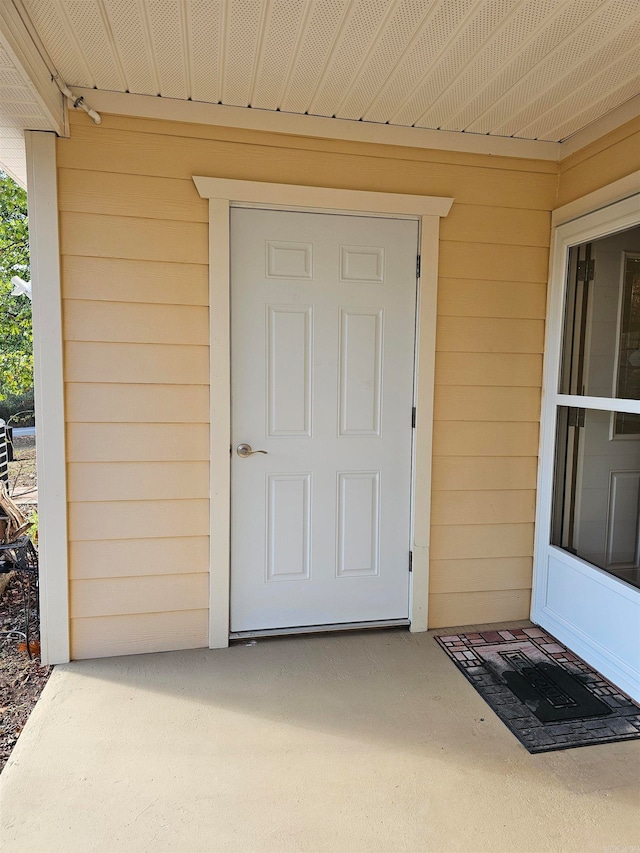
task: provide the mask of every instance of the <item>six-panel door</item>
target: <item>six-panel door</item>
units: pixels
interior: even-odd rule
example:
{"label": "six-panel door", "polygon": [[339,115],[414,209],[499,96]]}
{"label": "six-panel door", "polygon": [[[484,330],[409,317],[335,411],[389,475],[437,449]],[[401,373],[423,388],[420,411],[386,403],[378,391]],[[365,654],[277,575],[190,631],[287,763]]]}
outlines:
{"label": "six-panel door", "polygon": [[[233,208],[231,215],[232,344],[232,483],[231,628],[233,632],[408,618],[412,410],[418,225],[416,221]],[[235,449],[243,442],[263,452],[240,457]]]}

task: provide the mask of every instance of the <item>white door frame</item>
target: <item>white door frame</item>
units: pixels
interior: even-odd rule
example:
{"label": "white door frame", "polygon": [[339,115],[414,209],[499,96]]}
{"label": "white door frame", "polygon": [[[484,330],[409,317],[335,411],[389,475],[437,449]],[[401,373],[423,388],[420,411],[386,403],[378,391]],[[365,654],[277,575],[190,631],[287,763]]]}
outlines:
{"label": "white door frame", "polygon": [[[549,558],[565,566],[577,577],[597,583],[603,596],[611,593],[631,602],[637,600],[638,592],[607,573],[551,544],[552,493],[554,478],[557,406],[578,407],[610,411],[613,405],[610,398],[561,394],[559,390],[568,252],[572,247],[640,224],[640,194],[632,195],[629,189],[640,189],[640,173],[635,173],[633,184],[625,187],[627,197],[617,201],[620,181],[554,212],[554,228],[550,266],[542,405],[534,553],[534,565],[531,619],[546,628],[594,667],[628,693],[637,693],[638,686],[633,671],[620,658],[578,627],[549,603]],[[616,410],[640,414],[640,401],[618,400]]]}
{"label": "white door frame", "polygon": [[209,648],[223,648],[229,645],[230,564],[230,475],[231,419],[229,218],[230,206],[269,207],[280,210],[326,212],[416,219],[420,224],[420,254],[423,260],[418,286],[415,395],[416,417],[411,505],[413,518],[412,544],[413,558],[410,611],[411,631],[427,631],[434,378],[439,234],[439,219],[449,213],[453,198],[371,192],[193,176],[200,196],[209,199],[210,393],[210,571]]}

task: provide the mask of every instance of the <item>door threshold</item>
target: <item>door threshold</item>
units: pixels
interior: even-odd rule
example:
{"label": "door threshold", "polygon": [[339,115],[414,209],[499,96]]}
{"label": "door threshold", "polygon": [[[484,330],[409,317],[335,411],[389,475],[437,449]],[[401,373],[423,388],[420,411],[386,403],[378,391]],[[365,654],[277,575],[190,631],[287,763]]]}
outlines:
{"label": "door threshold", "polygon": [[229,632],[229,639],[233,640],[249,638],[261,638],[275,636],[284,636],[298,634],[324,633],[383,628],[410,627],[410,619],[393,619],[391,620],[384,620],[303,626],[284,628],[262,629],[250,631]]}

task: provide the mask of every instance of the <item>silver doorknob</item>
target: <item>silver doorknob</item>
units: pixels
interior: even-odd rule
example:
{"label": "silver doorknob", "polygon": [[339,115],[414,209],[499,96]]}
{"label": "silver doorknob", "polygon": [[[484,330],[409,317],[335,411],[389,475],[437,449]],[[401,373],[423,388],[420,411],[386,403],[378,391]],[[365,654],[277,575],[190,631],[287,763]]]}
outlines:
{"label": "silver doorknob", "polygon": [[238,456],[242,458],[247,458],[251,455],[258,453],[265,454],[265,455],[269,452],[262,450],[252,450],[251,445],[244,443],[242,443],[237,446],[236,451]]}

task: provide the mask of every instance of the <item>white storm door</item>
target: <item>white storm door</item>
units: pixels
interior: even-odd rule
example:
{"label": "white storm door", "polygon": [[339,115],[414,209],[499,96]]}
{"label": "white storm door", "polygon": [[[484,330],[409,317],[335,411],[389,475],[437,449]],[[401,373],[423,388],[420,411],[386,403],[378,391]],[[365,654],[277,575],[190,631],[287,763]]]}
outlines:
{"label": "white storm door", "polygon": [[[418,225],[417,221],[250,209],[231,209],[232,416],[231,631],[236,632],[408,619],[409,609],[409,573],[411,454]],[[242,457],[236,452],[240,443],[265,452]]]}

